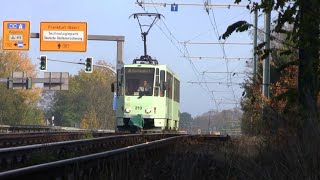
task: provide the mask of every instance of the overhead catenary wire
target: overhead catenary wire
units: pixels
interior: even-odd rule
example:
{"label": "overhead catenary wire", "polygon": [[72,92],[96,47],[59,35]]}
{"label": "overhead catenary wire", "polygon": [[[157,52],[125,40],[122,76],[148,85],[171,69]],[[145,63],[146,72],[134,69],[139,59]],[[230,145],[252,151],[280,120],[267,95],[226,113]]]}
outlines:
{"label": "overhead catenary wire", "polygon": [[179,57],[183,57],[191,59],[200,59],[198,60],[207,59],[223,59],[238,60],[244,59],[247,60],[252,59],[252,57],[229,57],[231,58],[227,57],[219,57],[203,56],[181,56]]}
{"label": "overhead catenary wire", "polygon": [[[200,72],[197,69],[193,63],[190,58],[186,58],[189,62],[190,63],[195,74],[197,79],[199,80],[199,78],[197,74],[197,72],[200,76]],[[163,20],[161,20],[161,21],[164,25],[169,33],[178,44],[179,44],[179,42],[177,38],[171,33],[171,31]],[[185,57],[186,52],[189,56],[189,54],[188,50],[185,45],[184,47],[184,51],[185,49],[184,53],[180,51]],[[212,99],[215,99],[214,94],[210,95],[210,93],[208,92],[209,95],[210,96],[212,96]],[[219,110],[219,107],[217,103],[215,102],[217,110],[218,108]],[[210,91],[207,85],[205,85],[207,89],[209,92]],[[155,10],[159,13],[156,7],[154,5]],[[206,91],[203,86],[201,85],[200,85],[202,89],[204,89]],[[173,43],[175,43],[172,40],[170,41]],[[159,25],[158,27],[160,28]],[[163,30],[162,32],[164,33]],[[175,46],[177,47],[176,44]]]}
{"label": "overhead catenary wire", "polygon": [[[216,34],[216,36],[219,42],[221,42],[220,36],[217,25],[214,13],[212,8],[211,7],[212,19],[211,16],[209,14],[209,9],[205,6],[206,7],[206,11],[210,21],[211,26],[213,27]],[[227,83],[230,78],[230,87],[231,85],[232,92],[234,99],[236,99],[234,90],[232,84],[232,80],[231,75],[229,79],[228,77],[230,76],[227,76]],[[227,57],[225,50],[225,48],[224,44],[220,44],[221,49],[223,54],[223,57]],[[229,64],[228,58],[225,59],[226,64],[226,68],[229,73],[229,66],[228,62]],[[209,2],[204,0],[204,4],[209,4],[207,3]]]}
{"label": "overhead catenary wire", "polygon": [[[222,4],[220,5],[216,4],[214,5],[206,3],[205,0],[203,4],[201,3],[159,3],[149,2],[139,1],[137,0],[136,3],[144,9],[143,5],[145,5],[156,6],[154,5],[166,7],[168,5],[174,5],[174,4],[178,5],[195,6],[205,6],[205,8],[210,9],[219,7],[222,8],[239,7],[243,8],[248,6],[249,5],[233,4],[229,4],[231,5],[226,4]],[[297,49],[299,48],[294,46],[290,44],[289,44],[284,41],[277,38],[278,37],[271,36],[271,37],[279,42],[280,42],[293,48]],[[258,29],[258,31],[262,32],[263,33],[267,33],[261,29],[257,28],[259,27],[254,27],[252,24],[252,27]],[[200,36],[203,34],[200,34],[196,36]],[[211,29],[207,30],[209,31],[213,30]],[[196,38],[197,37],[193,37],[192,39]],[[244,11],[242,14],[245,13]],[[206,31],[205,33],[207,33]]]}
{"label": "overhead catenary wire", "polygon": [[[251,82],[247,82],[235,83],[222,82],[216,81],[189,81],[186,83],[197,84],[213,84],[228,85],[228,86],[235,85],[241,85],[239,86],[248,85],[253,85],[255,84]],[[285,87],[280,85],[271,84],[267,84],[271,87],[274,87],[287,90],[292,89],[296,89],[296,87],[294,86],[289,87]],[[259,85],[264,85],[264,83],[254,83]]]}
{"label": "overhead catenary wire", "polygon": [[[161,6],[166,7],[168,5],[173,5],[190,6],[200,6],[200,7],[204,6],[204,4],[200,3],[169,3],[153,2],[145,2],[141,0],[142,1],[137,1],[136,3],[140,5],[155,6]],[[205,8],[206,7],[211,8],[223,8],[240,7],[247,7],[247,5],[235,4],[205,4]]]}
{"label": "overhead catenary wire", "polygon": [[[181,47],[180,49],[178,45],[175,44],[180,42],[177,39],[171,32],[164,21],[162,19],[162,22],[166,28],[169,33],[169,35],[163,31],[163,29],[159,26],[157,25],[158,27],[162,32],[171,42],[178,50],[181,54],[186,55],[186,54],[190,54],[187,47],[184,48],[184,52],[182,52]],[[200,73],[192,62],[190,58],[186,56],[185,58],[189,61],[195,74],[197,79],[199,80],[199,75]],[[212,20],[212,26],[216,32],[217,40],[219,36],[219,32],[217,31],[217,27],[214,27]],[[221,49],[222,47],[222,49],[225,54],[224,48],[222,43]],[[206,83],[205,87],[206,85],[207,90],[211,91],[210,90]],[[140,4],[141,7],[146,11],[145,7],[144,7]],[[202,78],[202,79],[206,79],[203,75]],[[246,59],[252,59],[250,58],[243,58]],[[203,88],[205,88],[202,85],[200,86]],[[229,81],[227,78],[227,82],[229,82]],[[216,25],[216,21],[215,23],[214,21],[215,25]],[[234,95],[234,91],[233,89],[233,93]],[[211,31],[211,28],[210,30],[207,31]],[[154,7],[155,9],[157,8],[155,7]],[[238,59],[240,58],[235,58]],[[215,19],[213,20],[215,21]],[[205,33],[207,33],[206,31]],[[200,36],[199,34],[198,36]],[[240,59],[242,59],[241,57]],[[226,77],[228,78],[228,76]],[[221,46],[221,43],[220,44]]]}
{"label": "overhead catenary wire", "polygon": [[180,42],[178,43],[184,44],[184,43],[188,44],[201,45],[213,45],[217,44],[218,45],[222,44],[227,45],[251,45],[254,43],[244,42],[198,42],[184,41],[185,42]]}
{"label": "overhead catenary wire", "polygon": [[[213,72],[213,71],[203,71],[202,73],[204,74],[204,73],[222,73],[225,74],[225,73],[229,73],[229,74],[250,74],[250,73],[247,72]],[[252,73],[251,74],[252,74]]]}
{"label": "overhead catenary wire", "polygon": [[[213,27],[213,29],[219,42],[220,43],[216,43],[219,44],[222,50],[224,58],[222,59],[225,59],[226,63],[227,72],[228,71],[229,71],[228,61],[229,59],[226,54],[224,44],[219,37],[220,37],[216,21],[215,19],[213,10],[211,8],[213,20],[212,19],[210,15],[209,16],[209,11],[208,7],[205,6],[208,16],[212,27]],[[231,83],[232,92],[234,99],[236,99],[234,90],[232,86],[232,84]],[[229,82],[229,76],[227,76],[227,82]],[[209,3],[204,1],[204,3],[205,5]],[[230,82],[232,82],[231,75],[230,77]],[[189,43],[187,42],[183,44],[186,46],[186,43]],[[200,59],[203,57],[197,57]],[[244,58],[247,59],[252,59],[250,58]],[[238,58],[237,58],[237,59],[241,60]],[[207,87],[207,84],[206,85]]]}

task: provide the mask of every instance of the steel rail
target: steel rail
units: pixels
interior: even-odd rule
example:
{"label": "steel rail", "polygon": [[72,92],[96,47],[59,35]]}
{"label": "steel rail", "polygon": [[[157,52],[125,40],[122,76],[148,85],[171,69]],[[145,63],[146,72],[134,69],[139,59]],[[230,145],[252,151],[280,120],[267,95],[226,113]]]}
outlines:
{"label": "steel rail", "polygon": [[0,149],[0,171],[6,171],[8,170],[46,162],[50,161],[54,161],[77,156],[81,156],[87,154],[95,153],[127,146],[132,145],[163,138],[165,137],[177,135],[178,134],[153,134],[143,135],[137,134],[133,135],[129,134],[127,135],[123,135],[102,137],[69,141],[56,142],[43,144],[39,144],[16,147],[6,148]]}
{"label": "steel rail", "polygon": [[36,132],[28,133],[20,133],[10,134],[12,133],[6,134],[0,134],[0,148],[5,148],[19,146],[23,146],[35,144],[49,143],[59,141],[65,141],[78,139],[82,139],[90,137],[100,137],[114,135],[119,135],[121,134],[111,133],[99,133],[77,132],[70,132],[64,131],[66,132],[46,132],[34,133]]}
{"label": "steel rail", "polygon": [[180,135],[182,136],[171,137],[141,144],[135,145],[93,154],[52,162],[32,166],[8,171],[0,173],[0,179],[18,179],[22,178],[41,179],[95,179],[130,179],[129,174],[134,173],[128,164],[132,164],[138,158],[142,159],[149,158],[155,155],[164,154],[173,147],[174,144],[180,139],[192,136],[190,135]]}

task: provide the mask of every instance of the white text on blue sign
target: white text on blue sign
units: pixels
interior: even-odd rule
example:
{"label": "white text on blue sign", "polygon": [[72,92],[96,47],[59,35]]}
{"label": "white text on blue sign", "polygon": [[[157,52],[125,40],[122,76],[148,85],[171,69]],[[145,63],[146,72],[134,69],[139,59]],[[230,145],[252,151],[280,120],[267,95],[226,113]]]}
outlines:
{"label": "white text on blue sign", "polygon": [[26,28],[26,24],[24,23],[8,23],[7,25],[8,29],[25,29]]}
{"label": "white text on blue sign", "polygon": [[178,10],[178,5],[176,4],[171,4],[171,11],[173,11],[177,12]]}

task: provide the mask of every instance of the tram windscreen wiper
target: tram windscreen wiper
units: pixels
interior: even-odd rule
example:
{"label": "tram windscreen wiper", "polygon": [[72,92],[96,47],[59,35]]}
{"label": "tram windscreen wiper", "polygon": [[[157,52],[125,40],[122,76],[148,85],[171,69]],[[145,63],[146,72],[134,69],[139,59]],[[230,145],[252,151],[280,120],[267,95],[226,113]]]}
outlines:
{"label": "tram windscreen wiper", "polygon": [[146,94],[145,93],[144,91],[139,91],[139,95],[138,99],[139,99]]}

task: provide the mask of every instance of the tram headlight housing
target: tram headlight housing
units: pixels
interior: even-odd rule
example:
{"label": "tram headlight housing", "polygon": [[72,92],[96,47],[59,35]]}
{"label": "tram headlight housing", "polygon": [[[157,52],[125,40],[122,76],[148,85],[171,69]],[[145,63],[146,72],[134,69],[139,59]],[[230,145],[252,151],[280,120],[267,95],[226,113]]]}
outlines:
{"label": "tram headlight housing", "polygon": [[131,109],[129,108],[125,108],[125,112],[128,113],[132,112],[131,111]]}
{"label": "tram headlight housing", "polygon": [[151,109],[150,108],[146,108],[148,109],[145,109],[145,111],[147,114],[151,113]]}

